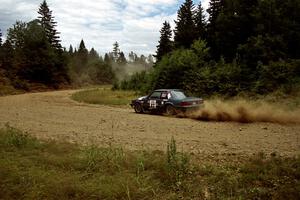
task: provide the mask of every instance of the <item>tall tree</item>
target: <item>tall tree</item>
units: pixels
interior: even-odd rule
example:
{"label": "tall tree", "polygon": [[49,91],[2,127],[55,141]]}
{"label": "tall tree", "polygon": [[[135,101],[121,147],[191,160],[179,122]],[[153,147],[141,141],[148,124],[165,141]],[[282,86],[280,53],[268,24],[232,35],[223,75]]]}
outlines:
{"label": "tall tree", "polygon": [[292,58],[299,59],[300,57],[300,47],[299,49],[300,43],[300,11],[299,13],[300,7],[300,0],[296,1],[290,0],[288,1],[284,1],[284,8],[281,13],[281,15],[286,17],[282,20],[282,21],[285,26],[284,25],[284,30],[280,30],[285,33],[284,34],[283,38],[287,41],[288,49],[288,53],[291,57]]}
{"label": "tall tree", "polygon": [[0,28],[0,46],[2,46],[2,32]]}
{"label": "tall tree", "polygon": [[15,64],[19,65],[19,70],[18,74],[20,77],[30,81],[43,83],[47,84],[51,84],[55,82],[56,77],[55,77],[58,72],[59,65],[56,62],[57,54],[54,55],[53,48],[51,48],[47,39],[46,33],[42,26],[38,22],[38,20],[35,20],[28,23],[27,24],[24,36],[24,47],[21,47],[21,53],[16,54],[15,61],[17,57],[22,56],[23,58],[22,62],[16,63]]}
{"label": "tall tree", "polygon": [[150,65],[148,66],[152,66],[154,62],[154,60],[153,55],[149,54],[147,58],[147,63]]}
{"label": "tall tree", "polygon": [[47,37],[50,43],[53,47],[57,49],[61,49],[62,47],[60,43],[61,41],[58,36],[59,32],[56,30],[57,22],[54,21],[54,17],[52,16],[52,12],[49,8],[47,3],[46,0],[44,0],[40,5],[40,7],[38,11],[40,22],[43,28],[45,29]]}
{"label": "tall tree", "polygon": [[68,53],[71,55],[73,55],[74,52],[72,44],[71,46],[70,44]]}
{"label": "tall tree", "polygon": [[89,51],[89,55],[88,53],[89,57],[89,59],[94,60],[98,60],[100,58],[98,52],[93,48]]}
{"label": "tall tree", "polygon": [[79,66],[81,70],[87,63],[88,61],[88,51],[85,46],[85,44],[83,40],[84,39],[82,39],[79,46],[77,54],[77,56],[79,60],[80,66]]}
{"label": "tall tree", "polygon": [[224,0],[210,0],[209,7],[207,10],[209,16],[207,28],[208,39],[207,37],[208,42],[208,46],[211,47],[211,51],[212,57],[216,60],[218,60],[220,57],[220,53],[217,45],[218,35],[216,34],[217,30],[217,21],[219,16],[223,10],[224,2]]}
{"label": "tall tree", "polygon": [[171,27],[169,23],[170,22],[165,21],[161,30],[160,31],[161,36],[160,37],[159,43],[157,47],[156,56],[155,56],[158,62],[162,59],[163,56],[171,52],[172,51],[173,43],[171,40],[172,36],[172,32]]}
{"label": "tall tree", "polygon": [[8,29],[7,38],[7,39],[12,47],[15,49],[22,48],[24,47],[24,41],[25,33],[27,28],[27,24],[21,21],[16,21],[16,22],[13,26],[13,27]]}
{"label": "tall tree", "polygon": [[210,39],[210,43],[213,47],[212,52],[216,60],[222,56],[226,61],[231,62],[236,56],[236,50],[238,46],[241,42],[241,28],[240,21],[241,17],[239,13],[240,0],[227,0],[221,5],[221,9],[218,15],[216,21],[212,21],[210,28],[211,37]]}
{"label": "tall tree", "polygon": [[8,43],[12,45],[14,51],[12,68],[14,79],[17,77],[33,82],[37,82],[53,86],[57,86],[58,84],[67,80],[67,77],[65,65],[65,57],[54,48],[49,43],[45,29],[40,25],[39,20],[33,20],[32,22],[26,23],[17,22],[13,27],[8,30],[7,39]]}
{"label": "tall tree", "polygon": [[139,61],[140,63],[145,65],[146,63],[146,57],[142,54],[139,59]]}
{"label": "tall tree", "polygon": [[7,40],[6,40],[1,47],[0,54],[0,68],[4,69],[7,74],[7,75],[9,79],[13,77],[15,77],[15,71],[13,69],[13,61],[14,51],[9,41]]}
{"label": "tall tree", "polygon": [[135,58],[135,53],[132,51],[128,54],[129,62],[134,62]]}
{"label": "tall tree", "polygon": [[205,38],[206,36],[206,22],[205,17],[204,10],[202,6],[201,1],[200,2],[196,10],[195,18],[195,22],[197,35],[197,39],[207,39]]}
{"label": "tall tree", "polygon": [[224,2],[224,0],[210,0],[209,7],[207,10],[207,11],[209,15],[209,20],[208,18],[209,26],[209,27],[214,28],[216,24],[217,19],[223,8]]}
{"label": "tall tree", "polygon": [[110,63],[112,62],[110,57],[108,53],[105,53],[104,60],[104,62],[108,65],[112,64]]}
{"label": "tall tree", "polygon": [[83,38],[80,42],[78,50],[78,54],[79,52],[83,52],[86,53],[87,51],[86,46],[85,48],[85,44],[83,40]]}
{"label": "tall tree", "polygon": [[194,20],[195,14],[193,1],[191,0],[186,0],[182,6],[180,8],[177,14],[177,19],[175,22],[176,26],[174,32],[174,37],[175,47],[178,48],[190,48],[190,47],[194,40],[198,39],[197,38],[195,21]]}
{"label": "tall tree", "polygon": [[119,57],[120,53],[119,43],[116,41],[113,45],[113,52],[112,53],[114,62],[118,62],[117,61]]}
{"label": "tall tree", "polygon": [[120,52],[118,57],[117,62],[119,65],[124,65],[128,62],[127,61],[123,52]]}

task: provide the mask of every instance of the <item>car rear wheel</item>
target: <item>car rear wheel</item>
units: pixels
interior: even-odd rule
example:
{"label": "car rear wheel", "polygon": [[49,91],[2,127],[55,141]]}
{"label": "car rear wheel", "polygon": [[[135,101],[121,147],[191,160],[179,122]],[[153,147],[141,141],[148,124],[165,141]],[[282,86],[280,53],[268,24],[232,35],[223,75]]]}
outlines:
{"label": "car rear wheel", "polygon": [[171,105],[167,105],[165,109],[165,114],[169,116],[177,114],[177,111],[175,107]]}
{"label": "car rear wheel", "polygon": [[136,103],[135,105],[134,103],[134,109],[136,113],[143,113],[143,109],[141,104],[140,103]]}

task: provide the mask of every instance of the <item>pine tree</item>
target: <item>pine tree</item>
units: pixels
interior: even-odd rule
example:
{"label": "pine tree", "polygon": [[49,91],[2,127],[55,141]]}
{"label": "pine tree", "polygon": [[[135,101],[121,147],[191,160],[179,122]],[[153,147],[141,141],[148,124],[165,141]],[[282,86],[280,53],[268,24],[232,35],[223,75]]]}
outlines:
{"label": "pine tree", "polygon": [[208,18],[209,23],[209,27],[213,27],[214,28],[218,17],[222,10],[224,5],[224,0],[210,0],[209,7],[207,10],[207,11],[209,14],[209,20]]}
{"label": "pine tree", "polygon": [[71,55],[73,55],[74,51],[73,50],[73,46],[71,45],[70,44],[68,53]]}
{"label": "pine tree", "polygon": [[197,8],[195,16],[195,22],[197,34],[197,39],[207,39],[205,38],[206,36],[206,22],[204,12],[204,10],[202,6],[201,1],[200,2]]}
{"label": "pine tree", "polygon": [[129,62],[134,62],[134,57],[135,59],[134,55],[134,52],[132,51],[128,54]]}
{"label": "pine tree", "polygon": [[14,50],[12,46],[9,41],[10,40],[6,40],[1,47],[0,60],[0,68],[1,68],[5,69],[8,73],[8,77],[16,77],[16,73],[14,67],[13,69],[14,54]]}
{"label": "pine tree", "polygon": [[161,30],[160,31],[161,37],[160,35],[159,46],[158,44],[155,58],[156,56],[157,61],[160,61],[164,55],[165,55],[171,52],[173,44],[171,40],[172,34],[171,26],[170,26],[169,22],[165,21]]}
{"label": "pine tree", "polygon": [[8,29],[7,38],[7,39],[14,49],[21,48],[25,47],[24,46],[24,39],[27,27],[27,24],[21,21],[16,21],[16,22],[13,26],[13,27]]}
{"label": "pine tree", "polygon": [[224,4],[224,0],[210,0],[209,7],[207,10],[207,11],[209,14],[209,16],[207,28],[207,33],[208,37],[207,38],[208,42],[208,46],[211,48],[211,52],[212,56],[215,60],[218,60],[220,57],[220,51],[217,42],[219,39],[217,33],[218,29],[217,22],[219,16],[223,9]]}
{"label": "pine tree", "polygon": [[190,47],[194,40],[198,39],[197,38],[194,19],[195,16],[194,5],[192,0],[186,0],[182,6],[180,8],[177,14],[177,21],[175,21],[176,25],[174,32],[174,37],[175,47],[178,48],[184,47],[185,48],[190,48]]}
{"label": "pine tree", "polygon": [[37,17],[40,19],[41,26],[42,25],[46,32],[46,34],[50,44],[55,48],[57,49],[61,49],[62,47],[60,43],[61,41],[58,36],[59,32],[54,28],[57,26],[57,22],[54,21],[54,17],[52,16],[52,12],[49,8],[47,3],[46,0],[44,0],[43,3],[40,4],[40,7],[38,13],[41,16]]}
{"label": "pine tree", "polygon": [[98,52],[93,48],[92,48],[89,53],[89,58],[92,59],[99,59],[100,58]]}
{"label": "pine tree", "polygon": [[2,32],[0,28],[0,48],[2,45]]}
{"label": "pine tree", "polygon": [[147,58],[147,62],[151,67],[153,65],[154,61],[153,55],[149,54]]}
{"label": "pine tree", "polygon": [[83,40],[84,39],[82,39],[79,45],[78,52],[83,52],[87,51],[86,46],[85,48],[85,44]]}
{"label": "pine tree", "polygon": [[[220,2],[219,7],[220,10],[216,21],[211,24],[210,29],[210,44],[215,45],[212,49],[213,54],[216,59],[222,56],[227,62],[231,62],[236,56],[238,46],[247,42],[248,38],[254,33],[255,28],[258,23],[255,19],[254,14],[258,8],[256,0],[227,0],[223,2],[225,3]],[[263,21],[261,19],[260,23]]]}
{"label": "pine tree", "polygon": [[139,60],[141,60],[139,62],[144,65],[146,64],[146,58],[143,54],[141,55]]}
{"label": "pine tree", "polygon": [[85,44],[83,40],[84,39],[82,39],[79,46],[77,54],[79,59],[82,66],[81,67],[85,66],[87,64],[88,58],[88,51],[85,46]]}
{"label": "pine tree", "polygon": [[127,61],[123,52],[120,52],[118,57],[117,62],[119,65],[124,65],[128,62]]}
{"label": "pine tree", "polygon": [[107,53],[105,53],[104,60],[105,63],[109,65],[111,64],[111,60],[109,54]]}
{"label": "pine tree", "polygon": [[112,53],[114,62],[117,62],[118,58],[119,58],[120,50],[118,42],[116,41],[113,45],[113,52]]}

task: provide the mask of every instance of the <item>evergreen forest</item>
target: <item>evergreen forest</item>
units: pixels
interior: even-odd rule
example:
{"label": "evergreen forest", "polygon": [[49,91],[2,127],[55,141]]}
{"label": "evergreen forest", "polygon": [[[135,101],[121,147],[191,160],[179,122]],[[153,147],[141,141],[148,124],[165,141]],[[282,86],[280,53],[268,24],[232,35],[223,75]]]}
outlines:
{"label": "evergreen forest", "polygon": [[12,27],[8,29],[5,41],[2,40],[2,33],[0,29],[0,87],[28,91],[41,87],[54,89],[72,87],[78,87],[86,85],[113,84],[113,89],[134,90],[145,93],[158,88],[180,88],[193,95],[206,96],[217,94],[229,96],[235,96],[242,93],[257,94],[266,94],[278,91],[289,94],[299,91],[300,76],[300,0],[210,0],[208,9],[206,11],[201,4],[195,5],[192,0],[185,0],[178,10],[173,30],[170,22],[166,21],[161,25],[160,36],[155,54],[146,56],[131,52],[127,55],[121,50],[118,42],[112,43],[112,51],[101,55],[93,48],[87,50],[83,38],[77,47],[70,45],[67,49],[61,45],[60,34],[53,14],[46,1],[44,0],[38,10],[39,17],[29,22],[17,21]]}
{"label": "evergreen forest", "polygon": [[204,96],[216,95],[235,96],[241,94],[266,94],[279,91],[285,94],[291,94],[299,90],[300,80],[300,0],[210,0],[209,8],[205,11],[201,4],[195,6],[192,0],[186,0],[178,11],[174,31],[169,22],[165,20],[160,31],[160,38],[156,53],[156,62],[152,71],[147,73],[136,73],[131,79],[122,81],[119,87],[130,89],[137,89],[143,91],[147,91],[159,88],[182,88],[192,94]]}
{"label": "evergreen forest", "polygon": [[121,80],[124,77],[130,76],[133,72],[151,69],[155,58],[151,55],[146,56],[131,52],[126,56],[120,49],[119,42],[112,43],[112,51],[106,53],[102,56],[93,48],[87,50],[83,38],[77,47],[69,46],[68,49],[61,45],[60,33],[57,29],[57,23],[50,8],[45,0],[40,5],[38,11],[38,18],[29,22],[17,21],[12,27],[7,30],[6,40],[3,42],[2,32],[0,28],[0,95],[6,94],[14,90],[23,91],[30,91],[78,87],[89,85],[111,84],[117,80]]}

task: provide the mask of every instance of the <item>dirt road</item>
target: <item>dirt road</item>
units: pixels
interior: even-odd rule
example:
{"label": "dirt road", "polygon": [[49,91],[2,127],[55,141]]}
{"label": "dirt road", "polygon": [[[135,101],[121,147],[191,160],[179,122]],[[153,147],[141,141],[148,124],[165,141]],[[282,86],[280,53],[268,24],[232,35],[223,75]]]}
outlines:
{"label": "dirt road", "polygon": [[127,149],[138,149],[165,150],[167,143],[173,136],[177,142],[179,148],[196,154],[217,155],[248,155],[259,152],[271,153],[276,152],[281,155],[292,156],[300,153],[300,125],[284,125],[268,123],[257,123],[243,124],[232,122],[203,122],[190,119],[183,119],[151,115],[143,115],[135,114],[131,108],[119,108],[97,105],[90,105],[76,102],[70,99],[70,95],[76,91],[58,91],[51,92],[27,94],[3,97],[0,97],[0,126],[3,127],[5,123],[25,131],[41,139],[52,139],[62,141],[68,141],[81,144],[94,144],[103,146],[107,146],[110,144],[119,145]]}

